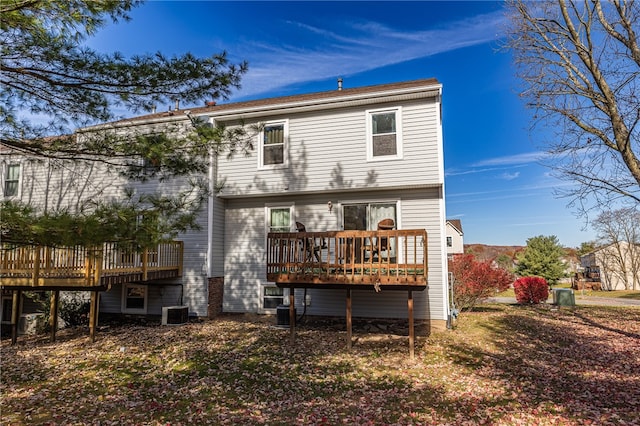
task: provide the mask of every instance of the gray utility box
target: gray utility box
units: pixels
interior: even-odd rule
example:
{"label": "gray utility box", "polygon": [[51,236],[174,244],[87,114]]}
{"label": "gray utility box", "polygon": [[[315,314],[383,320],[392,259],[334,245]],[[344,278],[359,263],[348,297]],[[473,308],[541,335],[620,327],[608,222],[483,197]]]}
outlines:
{"label": "gray utility box", "polygon": [[571,289],[567,289],[561,288],[563,289],[553,289],[553,304],[560,306],[575,306],[575,300],[574,291]]}

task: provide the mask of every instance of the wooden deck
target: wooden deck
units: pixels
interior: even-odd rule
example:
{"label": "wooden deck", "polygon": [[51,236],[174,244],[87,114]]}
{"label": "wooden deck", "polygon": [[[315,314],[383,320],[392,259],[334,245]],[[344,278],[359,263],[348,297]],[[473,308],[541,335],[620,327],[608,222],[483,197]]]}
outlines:
{"label": "wooden deck", "polygon": [[0,243],[0,287],[9,289],[38,290],[54,289],[59,290],[94,290],[98,288],[105,288],[116,283],[141,282],[182,276],[183,242],[170,242],[158,245],[156,248],[138,253],[129,253],[119,249],[114,243],[106,243],[102,247],[91,249],[79,246],[71,247],[16,246]]}
{"label": "wooden deck", "polygon": [[376,231],[349,231],[269,233],[267,239],[267,279],[281,287],[334,288],[359,288],[364,287],[398,289],[424,290],[427,285],[427,235],[425,230],[380,230]]}
{"label": "wooden deck", "polygon": [[267,279],[280,287],[290,288],[289,299],[289,322],[291,343],[295,343],[295,288],[334,289],[346,289],[346,332],[347,350],[352,348],[352,289],[373,289],[377,292],[383,290],[407,290],[407,315],[409,323],[409,352],[412,359],[415,355],[415,342],[413,290],[421,291],[427,287],[427,237],[426,230],[415,230],[338,231],[320,232],[270,233],[267,237]]}

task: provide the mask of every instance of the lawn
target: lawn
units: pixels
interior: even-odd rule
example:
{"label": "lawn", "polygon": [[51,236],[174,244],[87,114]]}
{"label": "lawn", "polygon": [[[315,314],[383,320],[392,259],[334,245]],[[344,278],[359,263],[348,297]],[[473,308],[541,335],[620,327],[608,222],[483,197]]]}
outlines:
{"label": "lawn", "polygon": [[[627,299],[640,300],[640,291],[638,290],[597,291],[590,290],[574,290],[575,296],[586,297],[592,297],[614,298]],[[513,288],[509,288],[503,292],[497,293],[495,297],[516,297]],[[571,288],[570,284],[560,284],[558,285],[554,285],[553,288]],[[550,292],[548,301],[552,301],[552,293]]]}
{"label": "lawn", "polygon": [[145,326],[112,327],[99,333],[97,343],[90,343],[85,331],[60,331],[57,343],[49,343],[45,337],[23,337],[15,347],[3,340],[0,407],[3,425],[38,424],[155,424],[386,425],[472,424],[529,425],[640,424],[640,308],[581,307],[557,310],[550,306],[524,307],[505,305],[483,305],[477,313],[461,314],[455,330],[419,337],[415,361],[408,359],[407,337],[383,331],[369,322],[356,322],[353,351],[345,351],[343,323],[312,323],[298,329],[295,347],[289,344],[288,331],[274,327],[274,318],[262,316],[224,316],[215,320],[173,327]]}

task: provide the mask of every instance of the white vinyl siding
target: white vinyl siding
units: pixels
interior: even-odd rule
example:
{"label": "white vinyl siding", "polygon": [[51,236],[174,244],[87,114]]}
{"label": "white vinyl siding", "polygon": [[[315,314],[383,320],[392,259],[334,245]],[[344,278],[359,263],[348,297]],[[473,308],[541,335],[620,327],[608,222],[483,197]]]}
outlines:
{"label": "white vinyl siding", "polygon": [[[289,119],[288,151],[290,159],[287,169],[269,170],[255,170],[257,151],[247,158],[237,155],[232,160],[220,159],[218,176],[226,182],[219,196],[279,195],[287,192],[339,190],[344,189],[398,187],[409,185],[442,185],[442,165],[437,144],[439,132],[439,104],[432,99],[422,101],[413,101],[402,104],[402,160],[367,162],[367,136],[366,115],[362,108],[351,108],[293,115]],[[265,117],[264,120],[255,120],[247,125],[274,121],[285,117]]]}
{"label": "white vinyl siding", "polygon": [[[332,193],[295,198],[295,220],[304,223],[308,232],[335,230],[341,229],[342,219],[338,212],[343,202],[368,202],[398,200],[398,223],[400,229],[426,229],[428,236],[428,246],[429,286],[425,291],[414,291],[415,318],[446,320],[446,273],[443,269],[442,250],[443,238],[440,234],[440,224],[444,217],[440,207],[441,202],[439,189],[425,191],[406,191],[401,194],[391,191],[381,191],[375,195],[367,192],[349,194],[348,198],[343,195]],[[264,227],[265,219],[264,198],[249,199],[227,200],[225,243],[226,265],[223,311],[228,312],[261,312],[262,293],[266,280],[266,264]],[[380,294],[372,290],[354,291],[353,310],[354,316],[367,317],[407,318],[407,292],[384,290]],[[306,292],[312,303],[307,308],[307,315],[328,315],[345,316],[345,290],[316,290],[310,289]],[[295,289],[296,308],[303,309],[304,289]],[[287,203],[289,197],[282,196],[269,201]],[[331,199],[334,207],[330,213],[326,204]]]}
{"label": "white vinyl siding", "polygon": [[[39,210],[54,211],[60,209],[66,209],[72,212],[82,211],[92,200],[99,199],[105,201],[122,198],[122,188],[133,185],[138,193],[157,191],[167,194],[174,194],[187,188],[187,179],[167,180],[163,182],[150,181],[143,184],[128,182],[116,172],[99,163],[87,163],[57,160],[49,160],[39,161],[24,159],[22,163],[22,187],[19,199]],[[183,277],[173,280],[168,280],[162,290],[158,283],[149,286],[149,299],[147,309],[148,315],[160,315],[162,306],[171,306],[181,304],[189,305],[190,315],[206,316],[208,304],[207,260],[207,207],[205,203],[197,219],[201,229],[188,232],[179,236],[178,239],[184,241]],[[101,293],[100,311],[106,313],[121,313],[122,297],[121,286],[116,293],[115,289]],[[222,240],[214,254],[214,268],[221,276],[223,272]],[[222,238],[224,221],[217,222],[218,232],[213,239]],[[217,206],[219,217],[224,217],[224,200],[215,200],[221,205]]]}
{"label": "white vinyl siding", "polygon": [[[171,306],[182,305],[183,296],[182,293],[182,287],[178,281],[173,285],[164,285],[156,283],[152,283],[146,284],[147,288],[147,308],[146,315],[161,316],[163,306]],[[106,314],[116,314],[125,313],[122,309],[122,296],[124,284],[116,284],[108,291],[100,293],[100,301],[99,312]]]}

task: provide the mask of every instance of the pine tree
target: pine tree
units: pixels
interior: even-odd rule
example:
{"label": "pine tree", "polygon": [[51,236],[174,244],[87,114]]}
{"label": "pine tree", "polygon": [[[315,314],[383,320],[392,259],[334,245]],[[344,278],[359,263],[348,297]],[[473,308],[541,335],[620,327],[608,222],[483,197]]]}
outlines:
{"label": "pine tree", "polygon": [[[0,38],[0,148],[3,153],[41,161],[55,161],[63,167],[73,167],[80,163],[96,164],[117,176],[126,177],[132,183],[184,179],[183,191],[171,194],[125,189],[119,198],[106,201],[92,199],[73,209],[66,206],[44,210],[10,201],[3,201],[0,222],[0,235],[4,242],[59,245],[72,243],[94,245],[106,240],[120,241],[133,247],[148,246],[196,226],[196,217],[210,190],[203,176],[208,169],[210,155],[251,149],[250,134],[242,128],[232,130],[210,126],[196,117],[183,121],[180,128],[165,126],[123,132],[114,125],[87,126],[118,120],[113,111],[118,108],[134,113],[151,110],[154,105],[171,104],[177,99],[186,104],[224,98],[240,85],[240,79],[247,69],[247,63],[230,64],[225,52],[206,58],[197,58],[188,53],[170,58],[160,53],[139,55],[128,59],[117,53],[103,54],[83,46],[82,42],[106,23],[129,19],[128,12],[141,3],[136,0],[13,0],[0,3],[2,30]],[[81,174],[76,178],[80,186],[87,177]]]}
{"label": "pine tree", "polygon": [[532,276],[538,276],[546,279],[550,285],[557,283],[559,279],[565,276],[564,267],[561,260],[565,250],[560,244],[556,236],[543,236],[541,235],[527,239],[527,248],[517,255],[518,264],[515,272],[521,277]]}

